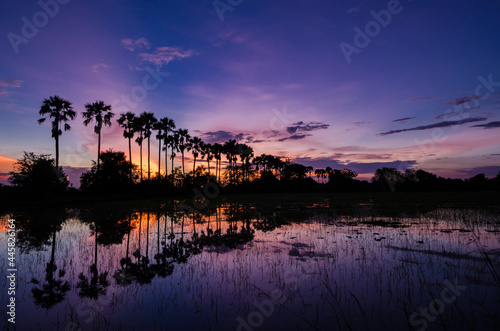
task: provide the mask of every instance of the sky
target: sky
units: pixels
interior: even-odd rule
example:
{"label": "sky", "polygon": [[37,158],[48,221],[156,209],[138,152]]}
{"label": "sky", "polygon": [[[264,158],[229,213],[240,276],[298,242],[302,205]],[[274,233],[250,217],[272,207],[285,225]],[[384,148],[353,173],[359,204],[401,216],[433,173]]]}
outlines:
{"label": "sky", "polygon": [[[18,1],[9,0],[0,2],[0,182],[4,183],[13,164],[26,151],[56,155],[49,123],[37,124],[42,99],[58,95],[71,102],[78,115],[60,141],[60,161],[74,182],[96,157],[97,145],[92,125],[85,127],[81,115],[86,103],[102,100],[111,105],[117,117],[124,112],[154,112],[156,116],[173,118],[177,126],[209,142],[223,142],[233,138],[253,146],[256,156],[264,153],[290,158],[297,162],[317,168],[349,168],[358,172],[361,179],[369,179],[377,168],[384,167],[424,169],[444,177],[467,178],[479,173],[492,177],[500,171],[500,5],[497,1],[351,1],[303,0],[275,1],[243,0],[202,1],[64,0]],[[103,130],[102,150],[128,151],[120,128],[115,124]],[[157,161],[157,143],[152,141],[153,167]],[[133,158],[138,159],[139,146],[133,145]]]}

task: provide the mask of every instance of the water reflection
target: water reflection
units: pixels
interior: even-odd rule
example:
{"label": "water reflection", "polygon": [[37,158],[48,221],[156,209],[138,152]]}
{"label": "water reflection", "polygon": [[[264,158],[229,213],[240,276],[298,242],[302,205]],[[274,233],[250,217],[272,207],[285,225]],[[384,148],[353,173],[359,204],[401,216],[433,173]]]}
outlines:
{"label": "water reflection", "polygon": [[45,245],[50,245],[51,249],[50,259],[46,264],[44,281],[40,281],[35,278],[31,278],[31,283],[37,285],[31,289],[35,305],[43,308],[49,309],[65,299],[66,293],[70,290],[70,286],[69,282],[63,279],[66,273],[65,269],[61,269],[56,273],[58,269],[55,258],[56,244],[56,234],[61,230],[62,226],[68,215],[65,210],[52,210],[44,214],[32,213],[15,214],[14,217],[18,226],[18,242],[21,252],[26,254],[33,250],[42,250]]}
{"label": "water reflection", "polygon": [[[500,321],[500,313],[479,307],[500,306],[500,288],[498,280],[500,261],[500,219],[496,210],[425,207],[397,213],[394,208],[370,205],[344,206],[328,200],[312,204],[289,203],[265,204],[224,203],[210,206],[200,213],[184,214],[175,205],[157,204],[108,207],[91,206],[70,210],[61,209],[14,214],[21,253],[18,259],[29,266],[19,271],[20,279],[32,279],[32,283],[19,285],[31,295],[19,299],[20,314],[32,312],[38,306],[52,313],[38,319],[39,326],[61,323],[60,318],[86,329],[96,329],[109,321],[119,327],[132,323],[136,328],[181,329],[237,329],[268,297],[279,296],[272,313],[262,321],[263,328],[370,329],[408,328],[409,316],[433,299],[445,280],[457,281],[466,288],[465,293],[439,317],[453,328],[461,328],[468,322],[485,329]],[[88,325],[77,309],[83,300],[96,301],[109,296],[93,323]],[[28,321],[23,321],[27,327],[35,327]],[[469,316],[483,316],[480,321]],[[45,279],[35,279],[42,273]]]}

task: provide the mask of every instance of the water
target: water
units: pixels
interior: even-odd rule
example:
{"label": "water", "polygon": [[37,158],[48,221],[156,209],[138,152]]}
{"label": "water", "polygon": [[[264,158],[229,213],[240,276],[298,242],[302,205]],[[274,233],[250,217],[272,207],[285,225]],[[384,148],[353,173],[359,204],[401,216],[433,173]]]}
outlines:
{"label": "water", "polygon": [[[199,214],[183,214],[174,202],[157,202],[86,206],[72,209],[48,209],[2,215],[0,228],[6,228],[9,219],[16,223],[17,255],[16,326],[20,329],[69,330],[283,330],[407,330],[412,327],[417,330],[468,329],[495,330],[500,328],[500,213],[496,207],[415,206],[399,210],[371,203],[337,204],[334,200],[322,199],[317,201],[280,203],[276,202],[258,203],[213,202]],[[2,249],[0,264],[1,273],[8,269],[7,250]],[[3,308],[10,298],[4,289],[0,295]],[[0,247],[7,247],[7,230],[0,237]],[[8,316],[2,307],[2,321],[6,326]],[[1,289],[7,288],[6,276],[1,278]]]}

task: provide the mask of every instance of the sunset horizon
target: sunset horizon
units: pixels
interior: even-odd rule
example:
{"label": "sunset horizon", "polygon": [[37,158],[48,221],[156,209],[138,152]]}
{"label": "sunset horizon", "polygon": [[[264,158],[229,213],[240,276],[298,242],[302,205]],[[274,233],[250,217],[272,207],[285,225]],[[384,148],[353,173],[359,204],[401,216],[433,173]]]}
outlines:
{"label": "sunset horizon", "polygon": [[[499,116],[500,102],[500,73],[497,63],[500,53],[496,15],[500,6],[492,2],[477,5],[464,1],[459,6],[403,1],[335,5],[321,2],[284,8],[277,4],[256,4],[244,1],[230,9],[219,3],[141,7],[141,15],[133,16],[139,5],[130,1],[118,9],[110,2],[100,3],[52,0],[44,2],[9,6],[10,15],[1,23],[6,37],[1,44],[3,59],[0,79],[1,141],[0,180],[5,184],[14,160],[19,159],[24,151],[54,155],[53,141],[46,126],[36,124],[42,100],[56,94],[71,102],[78,116],[61,138],[61,164],[70,173],[79,173],[90,168],[97,152],[96,139],[91,127],[84,126],[80,115],[86,103],[103,100],[115,114],[145,111],[175,119],[177,126],[208,142],[224,142],[232,138],[252,146],[256,155],[271,154],[316,168],[348,168],[360,173],[359,179],[369,180],[375,170],[382,167],[422,169],[447,178],[468,178],[480,173],[493,178],[500,170]],[[127,151],[127,143],[116,123],[103,129],[102,150]],[[81,13],[90,13],[95,6],[100,9],[84,20]],[[134,159],[139,159],[136,143],[133,147]],[[122,19],[131,23],[119,29]],[[293,26],[293,21],[301,21],[305,25]],[[437,20],[438,12],[448,12]],[[121,16],[111,14],[118,10]]]}

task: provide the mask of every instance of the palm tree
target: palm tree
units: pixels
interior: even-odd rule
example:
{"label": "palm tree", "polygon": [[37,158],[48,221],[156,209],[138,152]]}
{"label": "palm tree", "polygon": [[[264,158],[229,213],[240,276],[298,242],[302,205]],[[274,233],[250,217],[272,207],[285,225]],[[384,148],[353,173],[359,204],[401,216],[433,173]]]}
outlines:
{"label": "palm tree", "polygon": [[153,128],[153,130],[157,131],[157,133],[155,136],[158,141],[159,148],[158,151],[158,176],[158,180],[161,176],[161,161],[162,141],[164,138],[165,133],[164,132],[161,121],[160,119],[158,122],[154,123]]}
{"label": "palm tree", "polygon": [[[164,135],[165,155],[165,170],[166,176],[168,171],[167,162],[167,157],[168,147],[170,143],[169,137],[172,137],[172,135],[169,135],[169,132],[173,132],[176,127],[174,120],[173,120],[166,117],[161,120],[163,124],[163,129],[165,133]],[[172,153],[173,151],[173,144],[172,146]],[[173,168],[172,166],[172,170],[173,172]]]}
{"label": "palm tree", "polygon": [[[59,169],[59,136],[62,135],[62,131],[60,127],[64,121],[64,131],[69,131],[71,128],[67,121],[76,119],[76,112],[73,110],[72,105],[69,101],[63,99],[56,95],[43,100],[43,103],[39,111],[39,115],[43,116],[48,114],[48,118],[52,119],[52,127],[51,132],[56,144],[56,168]],[[47,118],[45,117],[38,120],[39,124],[43,123]]]}
{"label": "palm tree", "polygon": [[133,131],[138,133],[140,135],[136,138],[135,142],[139,145],[140,149],[140,180],[142,184],[143,177],[142,156],[142,145],[144,138],[144,129],[143,118],[141,117],[135,117],[133,121]]}
{"label": "palm tree", "polygon": [[165,175],[167,175],[167,166],[168,162],[167,153],[167,138],[169,131],[175,130],[175,124],[173,120],[168,118],[169,117],[164,117],[159,120],[155,124],[154,129],[158,131],[156,138],[158,139],[159,145],[158,169],[158,174],[160,174],[161,166],[161,159],[162,141],[164,141],[165,146],[164,151],[165,149]]}
{"label": "palm tree", "polygon": [[199,154],[202,150],[202,146],[203,142],[199,137],[194,137],[190,139],[189,144],[189,148],[191,151],[193,155],[194,162],[193,163],[193,174],[194,174],[196,166],[196,161]]}
{"label": "palm tree", "polygon": [[222,145],[218,143],[214,143],[210,148],[214,157],[216,160],[216,180],[220,183],[221,163],[221,158],[223,151],[223,147]]}
{"label": "palm tree", "polygon": [[[233,139],[228,141],[224,144],[222,149],[223,149],[222,153],[226,155],[226,159],[228,160],[229,164],[229,168],[233,169],[236,164],[238,152],[237,148],[237,144],[236,140]],[[231,175],[229,179],[232,183],[234,180],[233,176]],[[227,166],[226,169],[228,169]]]}
{"label": "palm tree", "polygon": [[183,174],[185,174],[184,159],[184,152],[188,146],[188,142],[190,138],[190,136],[187,129],[179,129],[174,135],[177,142],[177,146],[182,156],[182,168]]}
{"label": "palm tree", "polygon": [[128,113],[124,113],[120,114],[120,118],[117,121],[120,126],[124,129],[123,133],[123,137],[128,139],[129,145],[129,162],[132,163],[131,146],[131,140],[134,136],[135,131],[134,130],[134,123],[136,116],[135,114],[131,112],[126,112]]}
{"label": "palm tree", "polygon": [[243,175],[243,181],[248,180],[248,175],[250,171],[250,159],[253,158],[254,154],[253,148],[246,144],[237,144],[237,150],[238,154],[240,157],[242,165]]}
{"label": "palm tree", "polygon": [[82,113],[84,120],[84,125],[87,126],[90,122],[95,121],[94,131],[98,136],[98,145],[97,166],[97,170],[99,170],[100,160],[101,133],[103,126],[111,126],[111,118],[115,115],[111,111],[111,105],[105,105],[103,101],[97,101],[91,104],[89,103],[85,104],[86,111]]}
{"label": "palm tree", "polygon": [[140,116],[142,118],[143,124],[143,130],[144,138],[148,138],[148,180],[150,180],[150,140],[153,128],[157,120],[154,116],[154,113],[143,112]]}
{"label": "palm tree", "polygon": [[[124,113],[120,114],[120,117],[117,122],[124,130],[123,133],[123,137],[128,139],[129,151],[129,161],[131,165],[132,163],[131,144],[131,140],[134,136],[135,131],[134,130],[134,122],[136,117],[134,113],[130,112],[126,112],[128,113]],[[131,167],[130,175],[130,179],[132,182],[132,169]]]}
{"label": "palm tree", "polygon": [[[206,156],[207,162],[207,164],[208,174],[210,178],[210,161],[214,158],[213,147],[212,145],[208,143],[204,143],[202,140],[200,144],[200,149],[201,157],[203,160]],[[217,164],[216,165],[216,169],[218,169],[217,168]],[[217,171],[218,170],[216,170],[216,175],[217,173]]]}
{"label": "palm tree", "polygon": [[167,149],[169,145],[171,148],[171,157],[170,155],[171,161],[171,166],[172,182],[173,184],[174,164],[174,160],[176,155],[175,151],[178,150],[177,134],[176,131],[173,131],[173,135],[168,135],[166,136],[165,147]]}

